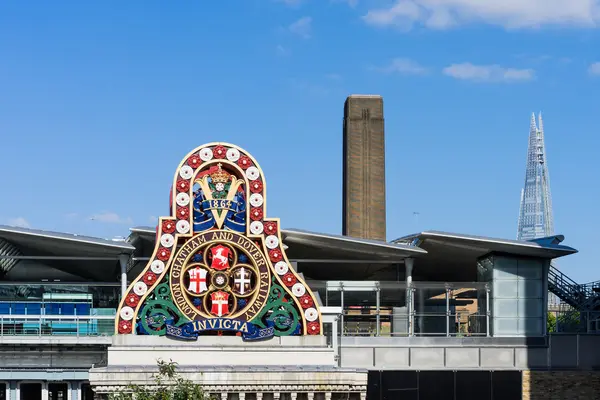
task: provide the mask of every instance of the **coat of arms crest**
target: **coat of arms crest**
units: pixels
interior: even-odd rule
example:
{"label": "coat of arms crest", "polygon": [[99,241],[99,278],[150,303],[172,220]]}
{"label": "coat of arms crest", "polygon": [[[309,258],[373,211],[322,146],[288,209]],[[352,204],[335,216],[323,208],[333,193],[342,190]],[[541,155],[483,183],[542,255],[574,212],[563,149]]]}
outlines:
{"label": "coat of arms crest", "polygon": [[294,269],[287,258],[281,235],[279,220],[266,215],[266,185],[263,174],[257,163],[248,153],[236,146],[224,143],[213,143],[199,147],[189,154],[178,167],[173,184],[170,216],[160,217],[153,255],[139,276],[133,280],[120,304],[115,330],[120,334],[165,335],[187,339],[215,331],[241,334],[245,340],[290,335],[318,335],[323,331],[318,299]]}

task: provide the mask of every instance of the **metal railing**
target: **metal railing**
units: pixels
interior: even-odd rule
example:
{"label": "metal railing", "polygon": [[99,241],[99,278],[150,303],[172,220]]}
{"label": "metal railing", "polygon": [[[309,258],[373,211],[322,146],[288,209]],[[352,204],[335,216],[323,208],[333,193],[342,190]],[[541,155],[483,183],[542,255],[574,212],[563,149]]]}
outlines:
{"label": "metal railing", "polygon": [[580,312],[586,312],[597,311],[600,307],[600,294],[593,289],[600,287],[600,282],[594,282],[583,284],[578,284],[551,264],[548,275],[548,289],[566,303]]}
{"label": "metal railing", "polygon": [[0,337],[13,336],[60,336],[81,337],[112,336],[114,333],[114,326],[115,316],[78,316],[56,315],[0,315]]}
{"label": "metal railing", "polygon": [[575,308],[568,306],[564,306],[559,308],[549,311],[547,328],[549,333],[569,334],[578,333],[600,334],[600,311],[580,311]]}
{"label": "metal railing", "polygon": [[[413,312],[412,316],[408,314],[392,314],[382,313],[378,315],[372,314],[367,315],[354,313],[345,309],[343,316],[343,323],[341,327],[341,336],[373,337],[406,337],[410,336],[437,337],[465,337],[476,336],[483,337],[488,336],[487,316],[483,314],[463,312],[459,313],[425,313]],[[411,335],[409,327],[412,320],[415,325]]]}
{"label": "metal railing", "polygon": [[343,311],[341,316],[340,331],[341,336],[443,336],[448,337],[491,336],[490,322],[491,314],[489,285],[481,282],[414,282],[410,286],[402,282],[347,282],[327,282],[326,292],[322,295],[329,305],[340,306]]}

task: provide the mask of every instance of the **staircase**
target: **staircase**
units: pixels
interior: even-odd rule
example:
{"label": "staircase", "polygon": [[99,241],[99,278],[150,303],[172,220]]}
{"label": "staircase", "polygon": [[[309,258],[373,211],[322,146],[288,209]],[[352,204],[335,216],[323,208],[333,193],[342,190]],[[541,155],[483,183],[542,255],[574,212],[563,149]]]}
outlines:
{"label": "staircase", "polygon": [[600,317],[600,281],[583,284],[578,284],[566,275],[551,265],[549,270],[548,279],[548,289],[565,303],[572,308],[568,315],[564,315],[561,322],[565,327],[569,326],[569,331],[573,325],[581,325],[579,330],[588,331],[596,331],[598,327],[590,327],[589,321],[597,321]]}
{"label": "staircase", "polygon": [[593,290],[593,283],[583,284],[578,284],[566,275],[553,266],[551,265],[549,270],[548,281],[549,290],[570,306],[581,311],[588,311],[589,301],[598,296]]}

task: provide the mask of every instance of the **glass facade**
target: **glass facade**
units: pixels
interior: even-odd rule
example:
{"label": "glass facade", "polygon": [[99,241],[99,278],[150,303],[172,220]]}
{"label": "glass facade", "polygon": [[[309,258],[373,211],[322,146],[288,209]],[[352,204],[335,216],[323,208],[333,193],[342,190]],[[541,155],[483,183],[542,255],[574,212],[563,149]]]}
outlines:
{"label": "glass facade", "polygon": [[414,282],[409,288],[405,282],[365,281],[330,281],[308,283],[318,292],[325,306],[341,307],[343,311],[341,318],[341,335],[347,336],[488,336],[491,311],[488,306],[490,287],[487,283],[450,283]]}
{"label": "glass facade", "polygon": [[120,289],[120,284],[95,284],[45,283],[20,284],[3,282],[0,285],[0,335],[108,335],[114,332],[114,318],[119,301]]}
{"label": "glass facade", "polygon": [[493,277],[494,305],[494,331],[497,336],[539,336],[545,333],[543,306],[545,302],[544,297],[542,273],[542,262],[537,260],[526,260],[503,257],[495,257]]}
{"label": "glass facade", "polygon": [[492,313],[493,317],[491,327],[493,336],[517,337],[522,336],[542,336],[546,334],[546,303],[548,262],[543,260],[494,255],[479,261],[479,279],[490,283],[492,287],[493,306]]}
{"label": "glass facade", "polygon": [[[541,336],[545,334],[544,260],[522,259],[499,256],[490,256],[478,262],[478,282],[467,283],[451,282],[413,282],[409,287],[406,282],[389,281],[313,281],[308,284],[318,292],[324,305],[341,307],[343,311],[340,321],[340,334],[346,336],[444,336],[451,337],[474,336]],[[0,286],[0,335],[112,335],[114,331],[114,319],[119,300],[120,287],[118,283],[110,284],[35,283],[21,284],[2,282]]]}

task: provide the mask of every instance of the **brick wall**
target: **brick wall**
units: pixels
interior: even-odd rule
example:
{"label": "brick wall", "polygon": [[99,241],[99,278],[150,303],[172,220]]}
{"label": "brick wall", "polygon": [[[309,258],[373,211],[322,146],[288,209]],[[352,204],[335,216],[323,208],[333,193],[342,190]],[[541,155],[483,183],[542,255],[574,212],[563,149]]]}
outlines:
{"label": "brick wall", "polygon": [[367,96],[355,95],[347,98],[344,109],[343,156],[343,234],[354,237],[381,240],[386,240],[385,167],[385,148],[383,106],[383,100],[381,96]]}
{"label": "brick wall", "polygon": [[600,371],[523,371],[522,383],[523,387],[523,400],[595,400],[600,399]]}

